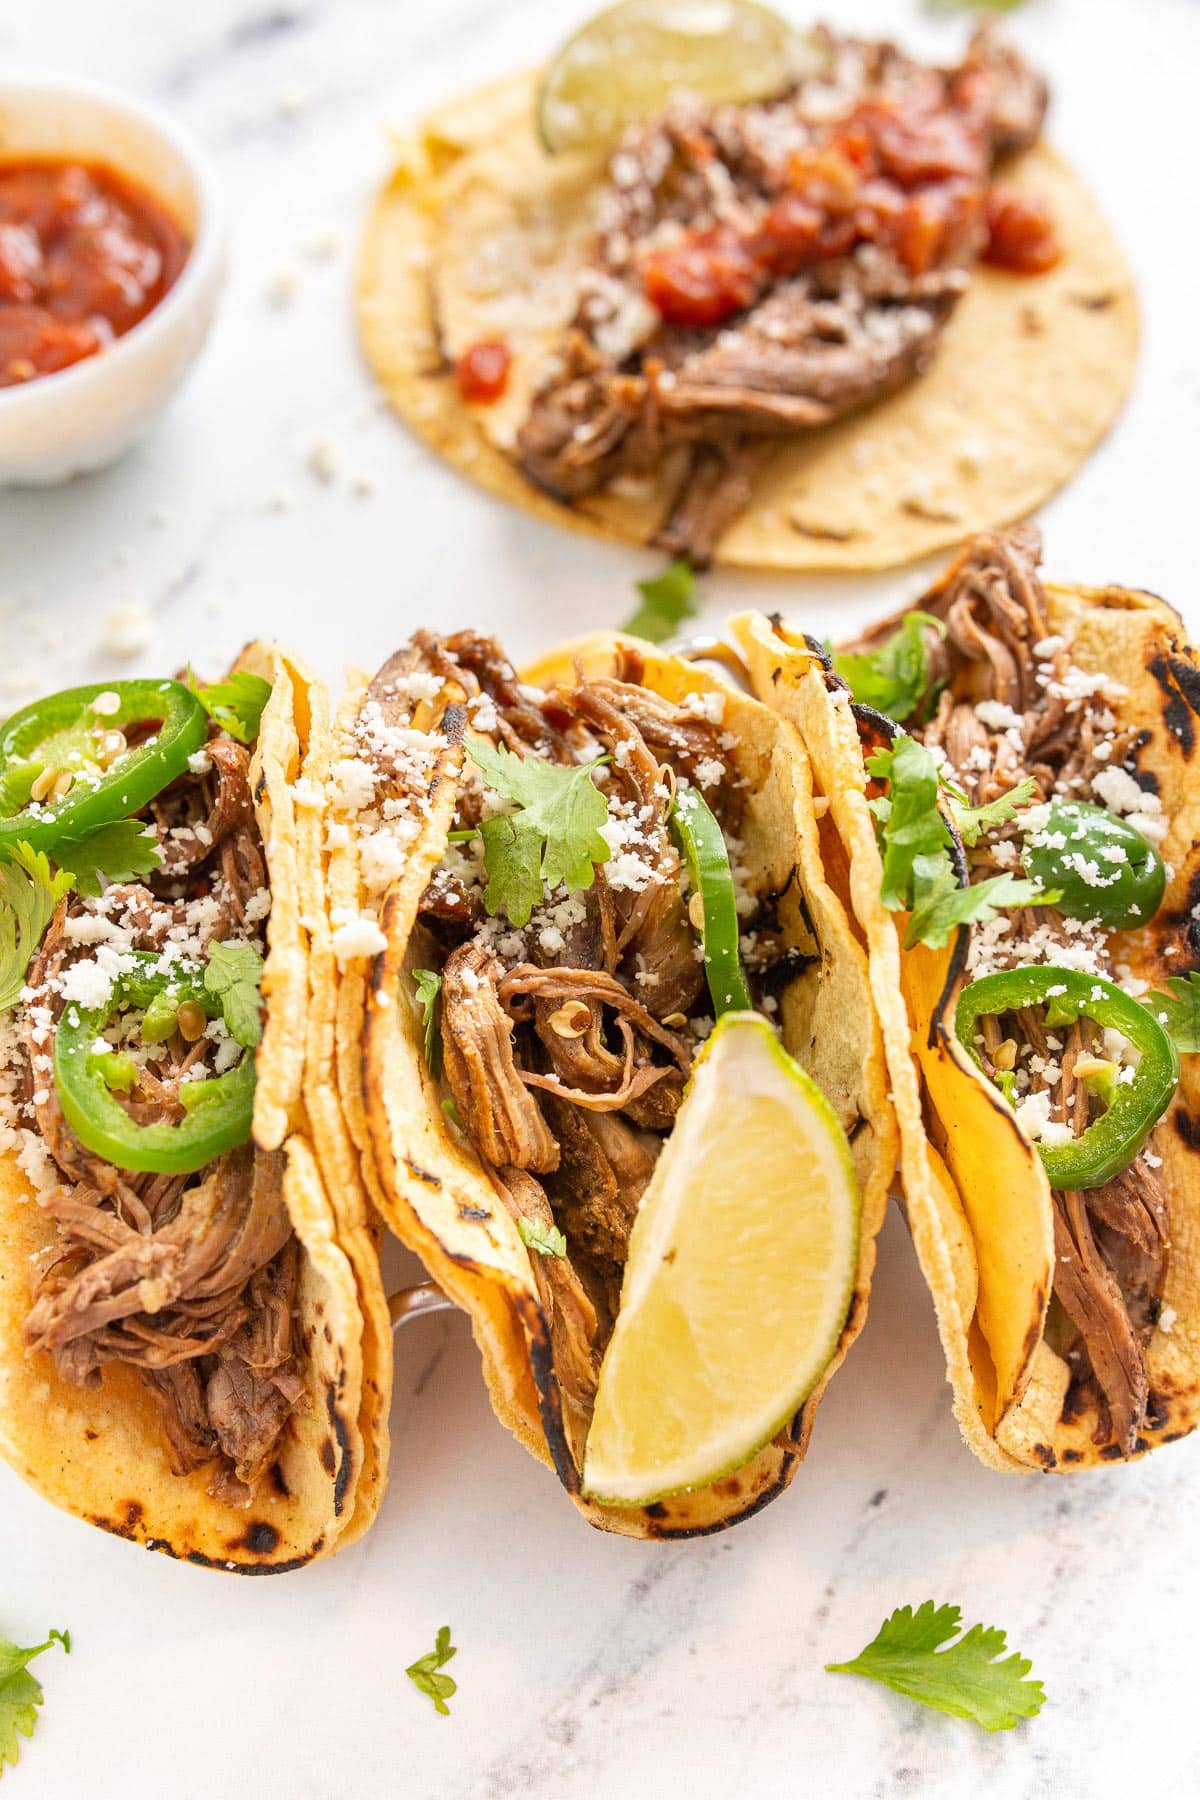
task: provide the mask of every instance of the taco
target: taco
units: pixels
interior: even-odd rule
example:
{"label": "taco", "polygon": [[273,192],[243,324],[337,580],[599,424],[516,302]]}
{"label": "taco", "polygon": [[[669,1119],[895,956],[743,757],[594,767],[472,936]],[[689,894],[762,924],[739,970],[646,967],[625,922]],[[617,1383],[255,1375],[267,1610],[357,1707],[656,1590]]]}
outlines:
{"label": "taco", "polygon": [[[1149,593],[1043,585],[1035,529],[977,537],[922,600],[835,657],[758,615],[736,622],[759,691],[800,729],[845,851],[854,911],[867,939],[901,1131],[901,1174],[914,1243],[935,1300],[958,1420],[972,1449],[996,1468],[1066,1470],[1134,1456],[1192,1430],[1200,1413],[1200,1357],[1194,1320],[1200,1283],[1198,1133],[1200,800],[1193,772],[1200,704],[1200,664],[1174,611]],[[854,699],[887,705],[899,724]]]}
{"label": "taco", "polygon": [[323,1180],[304,1104],[309,979],[307,917],[323,906],[319,862],[298,856],[298,800],[324,787],[331,739],[326,698],[310,673],[276,646],[254,644],[221,684],[144,680],[76,688],[34,703],[0,727],[0,1045],[0,1454],[46,1498],[106,1530],[196,1564],[253,1575],[291,1569],[332,1550],[370,1524],[380,1495],[390,1363],[367,1323],[383,1304],[377,1260],[346,1239]]}
{"label": "taco", "polygon": [[[664,1537],[713,1530],[757,1509],[786,1485],[804,1453],[822,1389],[864,1321],[877,1234],[895,1161],[895,1129],[863,950],[826,877],[807,758],[793,728],[716,676],[631,638],[600,634],[564,647],[520,679],[494,640],[465,631],[445,638],[420,632],[373,677],[353,683],[342,709],[327,810],[331,944],[340,966],[336,1058],[342,1109],[387,1222],[471,1318],[493,1406],[501,1421],[558,1476],[592,1524],[631,1535]],[[787,1428],[721,1481],[642,1506],[603,1506],[581,1494],[580,1467],[602,1356],[619,1310],[631,1228],[712,1019],[693,888],[690,912],[668,816],[676,788],[705,797],[741,918],[741,947],[757,1009],[778,1022],[784,1045],[819,1085],[849,1146],[861,1199],[861,1226],[828,1365]],[[546,784],[582,778],[604,822],[602,839],[569,874],[536,863],[523,888],[517,862],[493,864],[490,845],[521,836],[500,789],[532,766]]]}
{"label": "taco", "polygon": [[360,262],[358,320],[366,356],[398,414],[439,452],[484,487],[538,516],[634,542],[653,542],[691,560],[776,569],[888,567],[978,530],[1026,515],[1069,477],[1112,423],[1133,376],[1137,331],[1132,279],[1107,226],[1075,175],[1041,139],[1046,86],[988,27],[954,69],[934,70],[885,45],[818,33],[819,69],[765,100],[717,105],[684,95],[630,130],[604,170],[580,154],[549,155],[535,130],[536,73],[499,82],[431,112],[405,149],[371,216]]}

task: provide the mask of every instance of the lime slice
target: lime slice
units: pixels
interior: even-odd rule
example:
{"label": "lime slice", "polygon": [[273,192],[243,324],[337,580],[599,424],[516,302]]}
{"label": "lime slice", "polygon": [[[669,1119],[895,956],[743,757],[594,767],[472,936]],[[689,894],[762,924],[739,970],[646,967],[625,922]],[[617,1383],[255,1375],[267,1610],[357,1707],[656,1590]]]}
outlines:
{"label": "lime slice", "polygon": [[753,0],[625,0],[594,17],[556,53],[546,72],[537,99],[537,124],[545,148],[552,154],[566,150],[599,152],[612,145],[629,125],[662,109],[674,92],[685,89],[711,101],[745,102],[778,94],[799,76],[821,72],[829,58],[818,39],[797,32],[785,19]]}
{"label": "lime slice", "polygon": [[706,1485],[745,1462],[790,1420],[814,1386],[835,1351],[850,1304],[858,1255],[859,1199],[846,1138],[822,1092],[782,1049],[768,1023],[756,1014],[730,1013],[719,1022],[699,1063],[634,1225],[617,1323],[603,1362],[582,1473],[585,1493],[613,1504],[644,1504],[682,1490]]}

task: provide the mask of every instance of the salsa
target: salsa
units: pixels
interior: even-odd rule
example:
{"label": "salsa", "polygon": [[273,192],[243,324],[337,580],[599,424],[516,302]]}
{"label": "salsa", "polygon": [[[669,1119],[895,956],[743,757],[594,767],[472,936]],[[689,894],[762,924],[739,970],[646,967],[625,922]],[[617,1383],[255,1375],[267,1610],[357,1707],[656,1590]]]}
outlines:
{"label": "salsa", "polygon": [[711,327],[753,304],[773,281],[796,275],[807,266],[851,255],[861,245],[874,244],[896,256],[910,274],[918,277],[945,261],[960,258],[988,228],[988,260],[1020,272],[1041,272],[1059,259],[1053,221],[1044,202],[1007,188],[995,189],[1002,202],[994,208],[987,188],[991,153],[982,97],[964,83],[947,100],[919,87],[904,96],[868,95],[820,140],[792,153],[783,183],[753,222],[694,228],[650,249],[640,261],[644,294],[668,323],[690,329]]}
{"label": "salsa", "polygon": [[1019,274],[1042,273],[1058,264],[1062,254],[1050,209],[1040,196],[998,184],[988,192],[986,210],[988,238],[984,259],[987,263]]}
{"label": "salsa", "polygon": [[0,164],[0,387],[16,385],[60,370],[93,355],[137,325],[162,299],[176,281],[191,251],[188,237],[161,202],[139,184],[103,165],[61,160],[27,160]]}
{"label": "salsa", "polygon": [[465,403],[490,404],[499,399],[505,391],[511,360],[511,352],[506,344],[499,340],[482,340],[468,347],[458,359],[454,369],[459,395]]}

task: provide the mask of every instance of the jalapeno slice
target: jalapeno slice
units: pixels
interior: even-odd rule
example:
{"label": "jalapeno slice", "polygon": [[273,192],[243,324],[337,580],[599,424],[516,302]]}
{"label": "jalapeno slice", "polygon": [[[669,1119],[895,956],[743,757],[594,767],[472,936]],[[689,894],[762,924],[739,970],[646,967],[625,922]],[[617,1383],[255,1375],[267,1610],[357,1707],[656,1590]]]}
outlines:
{"label": "jalapeno slice", "polygon": [[702,935],[705,973],[717,1018],[727,1011],[753,1011],[753,1002],[745,978],[739,955],[739,924],[731,869],[724,837],[716,817],[696,790],[682,787],[676,794],[670,822],[686,861],[693,897],[699,896],[702,913]]}
{"label": "jalapeno slice", "polygon": [[1140,1054],[1132,1082],[1115,1084],[1110,1106],[1070,1143],[1037,1146],[1052,1187],[1064,1190],[1082,1190],[1102,1186],[1129,1165],[1168,1106],[1179,1081],[1179,1061],[1175,1046],[1151,1012],[1105,978],[1053,966],[1026,966],[980,978],[963,989],[956,1008],[956,1034],[976,1064],[983,1066],[975,1041],[979,1019],[1045,1004],[1049,1026],[1068,1024],[1083,1016],[1123,1034]]}
{"label": "jalapeno slice", "polygon": [[1098,805],[1056,798],[1051,804],[1045,825],[1028,838],[1024,860],[1028,873],[1045,888],[1059,891],[1059,910],[1077,919],[1098,919],[1112,930],[1145,926],[1161,906],[1166,884],[1165,865],[1153,846],[1133,826]]}
{"label": "jalapeno slice", "polygon": [[[136,680],[67,689],[38,701],[12,715],[0,730],[0,847],[20,841],[53,856],[55,845],[132,816],[186,770],[189,757],[202,748],[208,736],[208,720],[201,702],[182,684],[169,680]],[[153,726],[153,735],[125,750],[121,744],[132,730]]]}
{"label": "jalapeno slice", "polygon": [[68,1124],[86,1148],[119,1168],[134,1172],[187,1173],[203,1167],[223,1153],[250,1139],[256,1076],[254,1050],[246,1050],[237,1064],[224,1074],[183,1084],[178,1093],[186,1115],[178,1124],[141,1125],[126,1112],[110,1087],[111,1061],[94,1047],[108,1021],[119,1011],[135,1008],[144,1011],[157,1002],[195,1002],[212,1018],[221,1013],[221,1001],[206,988],[203,970],[161,972],[157,956],[133,952],[137,967],[118,976],[107,1004],[90,1010],[69,1004],[58,1022],[54,1054],[54,1079],[59,1101]]}

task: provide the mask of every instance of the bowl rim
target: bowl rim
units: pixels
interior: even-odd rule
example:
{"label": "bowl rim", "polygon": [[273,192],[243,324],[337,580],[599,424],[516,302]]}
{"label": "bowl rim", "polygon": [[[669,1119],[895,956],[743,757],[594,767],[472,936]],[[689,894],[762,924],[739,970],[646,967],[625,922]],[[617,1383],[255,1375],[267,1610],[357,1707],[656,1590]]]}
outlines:
{"label": "bowl rim", "polygon": [[[197,227],[190,251],[178,279],[160,302],[130,330],[74,364],[0,390],[0,409],[12,416],[23,408],[30,411],[77,393],[89,383],[108,379],[116,366],[167,333],[203,295],[210,281],[219,277],[223,263],[226,237],[225,209],[216,164],[198,136],[156,104],[103,82],[12,68],[0,75],[0,106],[8,96],[39,95],[52,99],[92,101],[114,113],[123,113],[155,133],[184,165],[195,187]],[[0,166],[17,158],[0,152]],[[153,193],[154,184],[142,181]]]}

